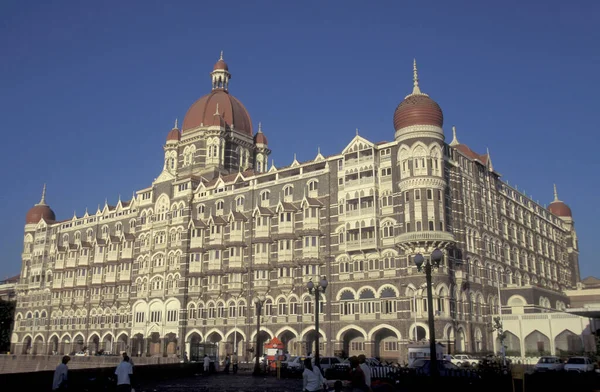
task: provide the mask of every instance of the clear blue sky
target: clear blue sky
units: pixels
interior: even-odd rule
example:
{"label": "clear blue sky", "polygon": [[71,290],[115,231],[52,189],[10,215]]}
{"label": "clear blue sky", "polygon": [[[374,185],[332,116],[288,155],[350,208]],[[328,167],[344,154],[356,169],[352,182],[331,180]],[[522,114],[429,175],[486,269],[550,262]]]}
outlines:
{"label": "clear blue sky", "polygon": [[395,107],[411,90],[413,56],[418,60],[422,90],[436,100],[444,110],[446,136],[450,141],[452,124],[457,125],[459,140],[482,154],[489,146],[495,167],[507,180],[543,203],[552,201],[552,184],[557,183],[560,197],[572,207],[580,240],[582,277],[600,274],[600,261],[593,257],[592,248],[598,239],[596,225],[600,220],[598,171],[598,92],[600,88],[599,1],[410,2],[406,1],[171,1],[31,1],[3,0],[0,5],[0,105],[2,189],[0,193],[0,277],[19,273],[25,213],[39,200],[43,182],[48,184],[47,200],[61,220],[105,202],[116,203],[119,193],[127,200],[134,190],[148,186],[163,168],[162,145],[177,116],[181,121],[190,104],[210,90],[209,74],[222,49],[233,76],[229,90],[247,106],[255,126],[261,120],[277,165],[290,164],[296,151],[299,161],[315,157],[318,145],[325,155],[339,152],[355,135],[355,127],[372,142],[394,139],[392,118]]}

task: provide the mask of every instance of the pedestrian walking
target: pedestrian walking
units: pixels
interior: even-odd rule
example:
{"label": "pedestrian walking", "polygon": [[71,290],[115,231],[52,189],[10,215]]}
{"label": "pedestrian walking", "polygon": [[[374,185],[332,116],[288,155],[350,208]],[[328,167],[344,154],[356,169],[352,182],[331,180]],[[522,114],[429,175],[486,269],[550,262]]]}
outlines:
{"label": "pedestrian walking", "polygon": [[239,361],[237,353],[234,353],[232,356],[233,374],[237,374],[238,369],[238,365]]}
{"label": "pedestrian walking", "polygon": [[229,373],[230,363],[231,365],[231,360],[229,355],[226,355],[224,362],[224,373],[227,374]]}
{"label": "pedestrian walking", "polygon": [[358,356],[359,364],[360,367],[364,374],[365,382],[366,385],[369,389],[370,391],[371,385],[371,372],[370,368],[366,363],[366,355],[362,354]]}
{"label": "pedestrian walking", "polygon": [[66,391],[68,386],[68,367],[67,365],[71,358],[67,355],[64,355],[61,362],[56,368],[54,373],[53,380],[52,391]]}
{"label": "pedestrian walking", "polygon": [[355,356],[349,358],[350,365],[351,369],[350,373],[350,377],[352,392],[368,392],[369,388],[365,382],[365,375],[360,366],[359,359]]}
{"label": "pedestrian walking", "polygon": [[204,368],[204,372],[205,374],[209,374],[210,366],[210,359],[206,353],[203,360]]}
{"label": "pedestrian walking", "polygon": [[322,391],[326,388],[323,376],[319,367],[317,366],[313,367],[312,363],[311,358],[306,358],[304,361],[303,384],[303,391],[308,392],[313,392]]}
{"label": "pedestrian walking", "polygon": [[121,363],[117,367],[115,371],[115,375],[117,376],[117,392],[131,392],[132,388],[131,384],[131,380],[133,373],[133,367],[129,361],[129,357],[127,355],[123,355],[123,359]]}

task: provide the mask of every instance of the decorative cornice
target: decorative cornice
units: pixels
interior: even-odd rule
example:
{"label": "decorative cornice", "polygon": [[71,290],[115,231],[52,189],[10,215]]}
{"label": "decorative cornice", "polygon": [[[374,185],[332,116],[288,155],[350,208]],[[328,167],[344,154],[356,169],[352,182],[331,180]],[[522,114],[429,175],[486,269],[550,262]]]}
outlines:
{"label": "decorative cornice", "polygon": [[445,180],[441,178],[427,177],[412,177],[405,179],[401,180],[398,184],[400,190],[402,191],[423,188],[431,188],[444,190],[448,186]]}

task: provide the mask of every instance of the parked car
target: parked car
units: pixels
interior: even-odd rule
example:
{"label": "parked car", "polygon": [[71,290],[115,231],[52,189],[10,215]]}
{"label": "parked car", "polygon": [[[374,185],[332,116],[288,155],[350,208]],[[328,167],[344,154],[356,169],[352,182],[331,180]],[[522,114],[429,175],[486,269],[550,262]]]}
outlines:
{"label": "parked car", "polygon": [[[407,367],[414,369],[419,373],[430,375],[430,359],[416,359]],[[437,361],[439,372],[439,374],[443,376],[447,374],[448,371],[459,370],[458,366],[449,361],[443,360],[439,360]]]}
{"label": "parked car", "polygon": [[474,366],[479,364],[481,360],[473,358],[468,355],[464,354],[455,354],[457,355],[450,356],[450,361],[454,364],[460,367],[465,365],[468,366]]}
{"label": "parked car", "polygon": [[542,356],[537,363],[534,368],[535,372],[556,371],[562,371],[564,368],[564,363],[558,357],[554,356]]}
{"label": "parked car", "polygon": [[586,372],[592,372],[594,369],[594,365],[590,359],[586,357],[570,357],[564,366],[564,370],[570,372],[577,372],[581,373]]}
{"label": "parked car", "polygon": [[340,364],[343,360],[337,357],[320,357],[320,362],[319,366],[324,375],[326,370],[334,367]]}
{"label": "parked car", "polygon": [[305,357],[301,356],[292,356],[289,361],[285,362],[287,363],[287,367],[288,369],[299,370],[303,367],[303,364]]}

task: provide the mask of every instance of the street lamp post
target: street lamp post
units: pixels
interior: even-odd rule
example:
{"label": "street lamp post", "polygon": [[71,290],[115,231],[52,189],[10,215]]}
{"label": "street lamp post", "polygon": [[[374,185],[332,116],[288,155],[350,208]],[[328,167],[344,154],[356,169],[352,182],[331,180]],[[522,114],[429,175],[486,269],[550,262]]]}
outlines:
{"label": "street lamp post", "polygon": [[257,327],[256,336],[256,354],[254,370],[253,375],[256,376],[260,375],[260,362],[259,364],[260,356],[260,343],[259,339],[260,331],[260,322],[262,311],[262,309],[265,299],[264,295],[260,295],[254,298],[254,302],[256,306]]}
{"label": "street lamp post", "polygon": [[430,366],[431,376],[437,376],[439,372],[437,361],[436,349],[434,316],[433,307],[432,284],[432,267],[438,268],[443,256],[442,250],[436,249],[431,254],[429,260],[426,260],[422,254],[418,254],[414,256],[414,262],[420,272],[424,266],[425,270],[427,290],[428,308],[428,322],[430,346]]}
{"label": "street lamp post", "polygon": [[328,280],[323,276],[318,284],[319,285],[315,285],[311,278],[307,284],[307,287],[310,294],[315,294],[315,330],[316,334],[315,343],[315,364],[320,364],[319,357],[319,301],[320,293],[324,293],[328,285]]}

